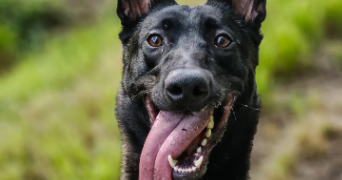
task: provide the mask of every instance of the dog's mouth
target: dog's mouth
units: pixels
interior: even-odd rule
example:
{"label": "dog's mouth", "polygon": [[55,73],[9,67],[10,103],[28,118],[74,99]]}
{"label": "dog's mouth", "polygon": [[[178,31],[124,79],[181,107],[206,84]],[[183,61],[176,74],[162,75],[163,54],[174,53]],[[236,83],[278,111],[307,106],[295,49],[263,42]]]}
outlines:
{"label": "dog's mouth", "polygon": [[188,180],[200,178],[206,171],[206,165],[211,151],[214,147],[221,139],[225,130],[230,112],[235,99],[235,94],[229,94],[217,108],[205,110],[198,112],[177,112],[165,111],[157,109],[150,97],[146,97],[146,106],[148,110],[152,126],[144,144],[140,158],[139,171],[139,180],[157,180],[186,179]]}

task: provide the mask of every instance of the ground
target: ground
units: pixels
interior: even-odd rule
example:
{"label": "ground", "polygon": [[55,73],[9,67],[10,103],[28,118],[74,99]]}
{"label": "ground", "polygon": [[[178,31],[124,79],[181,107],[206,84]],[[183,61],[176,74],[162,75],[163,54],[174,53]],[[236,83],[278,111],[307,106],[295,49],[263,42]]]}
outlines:
{"label": "ground", "polygon": [[312,56],[312,61],[314,65],[311,72],[298,75],[296,78],[285,82],[275,90],[275,111],[271,112],[264,112],[261,118],[256,138],[254,142],[255,146],[252,156],[252,179],[256,180],[271,179],[277,180],[282,179],[287,179],[300,180],[305,179],[318,180],[322,179],[337,180],[342,179],[342,173],[341,169],[342,165],[342,101],[341,91],[342,87],[342,70],[338,53],[335,49],[341,46],[341,42],[328,41]]}

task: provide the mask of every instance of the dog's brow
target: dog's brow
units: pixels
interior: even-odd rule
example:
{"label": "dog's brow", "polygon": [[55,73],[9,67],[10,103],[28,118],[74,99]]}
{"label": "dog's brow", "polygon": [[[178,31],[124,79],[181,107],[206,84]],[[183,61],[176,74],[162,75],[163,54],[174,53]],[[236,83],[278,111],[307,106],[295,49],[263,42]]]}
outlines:
{"label": "dog's brow", "polygon": [[152,29],[159,29],[163,28],[163,25],[165,21],[175,22],[175,20],[176,22],[175,17],[166,17],[164,18],[159,20],[153,23],[151,23],[149,27]]}
{"label": "dog's brow", "polygon": [[217,28],[219,25],[218,21],[213,17],[206,17],[205,24],[206,27],[209,28]]}

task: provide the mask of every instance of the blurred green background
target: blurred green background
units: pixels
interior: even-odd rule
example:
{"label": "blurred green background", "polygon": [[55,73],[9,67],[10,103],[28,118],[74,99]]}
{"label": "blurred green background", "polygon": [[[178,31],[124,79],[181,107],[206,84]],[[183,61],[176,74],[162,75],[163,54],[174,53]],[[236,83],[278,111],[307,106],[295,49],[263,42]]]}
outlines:
{"label": "blurred green background", "polygon": [[[115,13],[116,0],[0,0],[0,180],[78,180],[82,179],[97,180],[118,179],[120,162],[120,139],[114,114],[115,96],[120,84],[122,61],[121,45],[117,37],[121,27]],[[268,15],[262,29],[265,37],[260,49],[260,64],[257,70],[258,89],[263,99],[263,110],[252,156],[251,179],[256,180],[342,180],[342,4],[342,0],[267,0]],[[195,5],[204,3],[204,0],[177,1],[182,4]]]}

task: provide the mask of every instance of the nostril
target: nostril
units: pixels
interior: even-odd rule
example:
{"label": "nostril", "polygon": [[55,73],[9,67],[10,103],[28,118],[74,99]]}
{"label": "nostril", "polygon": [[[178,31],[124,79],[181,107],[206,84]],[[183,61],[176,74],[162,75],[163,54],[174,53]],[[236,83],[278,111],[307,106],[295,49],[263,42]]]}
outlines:
{"label": "nostril", "polygon": [[172,95],[177,95],[175,96],[180,95],[182,94],[182,88],[176,85],[172,85],[172,86],[167,87],[167,91]]}
{"label": "nostril", "polygon": [[170,72],[170,73],[166,78],[164,82],[164,88],[163,92],[165,96],[170,103],[173,103],[186,106],[187,105],[195,104],[198,102],[203,102],[208,99],[211,92],[210,85],[210,81],[208,75],[204,71],[196,69],[178,69]]}
{"label": "nostril", "polygon": [[199,86],[196,86],[193,90],[193,95],[196,97],[204,96],[208,94],[208,88]]}

